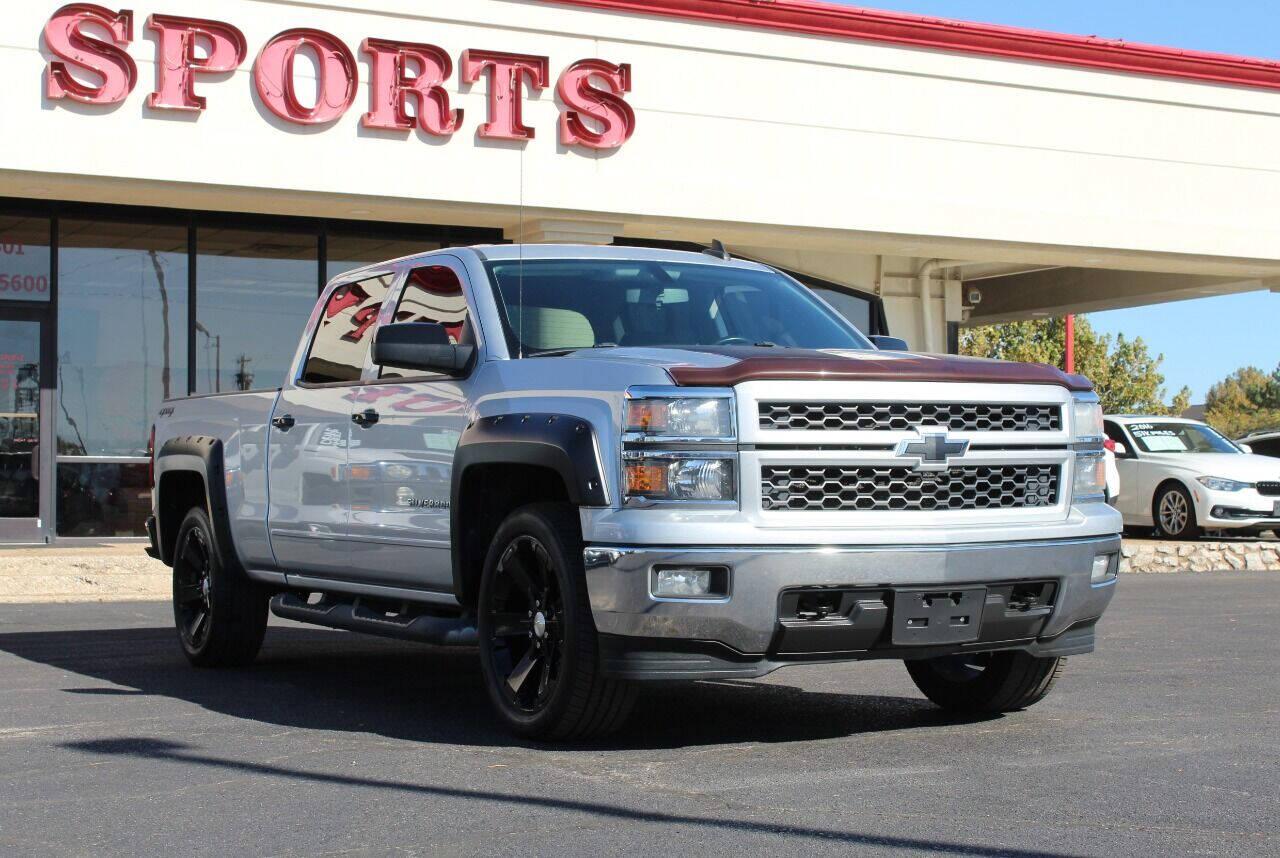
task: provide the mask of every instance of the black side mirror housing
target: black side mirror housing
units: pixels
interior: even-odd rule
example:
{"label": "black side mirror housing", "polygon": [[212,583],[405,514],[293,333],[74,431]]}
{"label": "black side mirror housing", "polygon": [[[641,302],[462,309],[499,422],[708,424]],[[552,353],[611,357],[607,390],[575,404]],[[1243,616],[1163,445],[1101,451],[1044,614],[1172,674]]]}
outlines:
{"label": "black side mirror housing", "polygon": [[376,330],[372,351],[374,363],[380,366],[455,375],[465,372],[471,361],[475,350],[474,346],[451,343],[443,325],[437,323],[405,322],[382,326]]}
{"label": "black side mirror housing", "polygon": [[908,351],[910,346],[904,339],[896,337],[884,335],[873,335],[869,338],[875,346],[881,350]]}

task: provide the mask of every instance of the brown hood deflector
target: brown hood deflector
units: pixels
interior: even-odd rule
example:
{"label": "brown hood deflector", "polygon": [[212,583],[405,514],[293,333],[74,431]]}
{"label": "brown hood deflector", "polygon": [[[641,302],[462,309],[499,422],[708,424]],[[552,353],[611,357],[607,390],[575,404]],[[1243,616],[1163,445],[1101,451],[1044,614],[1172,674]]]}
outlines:
{"label": "brown hood deflector", "polygon": [[862,352],[850,357],[809,350],[707,348],[695,349],[737,358],[734,362],[718,367],[680,365],[669,367],[668,372],[679,386],[731,387],[743,382],[761,380],[829,380],[945,382],[1054,385],[1078,392],[1093,391],[1093,384],[1085,376],[1069,374],[1049,365],[1011,362],[943,355],[930,355],[901,352]]}

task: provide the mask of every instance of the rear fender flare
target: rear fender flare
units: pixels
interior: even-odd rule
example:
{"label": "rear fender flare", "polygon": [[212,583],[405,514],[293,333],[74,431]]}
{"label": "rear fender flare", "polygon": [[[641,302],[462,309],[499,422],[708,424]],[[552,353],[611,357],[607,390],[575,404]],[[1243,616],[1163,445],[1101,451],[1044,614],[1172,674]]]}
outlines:
{"label": "rear fender flare", "polygon": [[[199,475],[204,485],[205,502],[214,530],[215,548],[224,567],[239,569],[240,565],[233,544],[230,531],[224,468],[223,445],[221,439],[209,436],[189,435],[172,438],[165,442],[156,456],[156,496],[155,508],[158,513],[164,501],[160,488],[165,474],[176,472],[193,472]],[[157,540],[163,562],[172,566],[173,558],[164,551],[166,540],[161,528],[162,516],[156,515]]]}

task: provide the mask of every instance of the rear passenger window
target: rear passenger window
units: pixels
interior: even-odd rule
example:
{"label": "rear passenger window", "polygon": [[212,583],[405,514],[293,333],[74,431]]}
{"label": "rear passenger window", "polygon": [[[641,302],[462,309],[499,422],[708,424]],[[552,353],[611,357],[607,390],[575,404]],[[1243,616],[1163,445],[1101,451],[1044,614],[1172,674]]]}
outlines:
{"label": "rear passenger window", "polygon": [[[433,265],[414,269],[409,274],[394,314],[394,322],[416,322],[441,324],[452,343],[469,344],[473,342],[468,310],[462,285],[456,272],[447,266]],[[381,371],[381,378],[396,378],[405,376],[401,371],[387,368]]]}
{"label": "rear passenger window", "polygon": [[326,303],[305,364],[302,381],[311,384],[359,381],[378,316],[394,279],[393,273],[343,285],[334,290]]}

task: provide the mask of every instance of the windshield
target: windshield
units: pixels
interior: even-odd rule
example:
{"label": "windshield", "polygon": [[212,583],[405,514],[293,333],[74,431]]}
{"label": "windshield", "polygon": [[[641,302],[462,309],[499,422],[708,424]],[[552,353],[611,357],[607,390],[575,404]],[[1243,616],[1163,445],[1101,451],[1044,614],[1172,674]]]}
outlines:
{"label": "windshield", "polygon": [[618,346],[647,346],[770,345],[816,349],[868,349],[873,347],[856,329],[809,294],[804,287],[775,272],[705,264],[614,259],[492,261],[487,264],[504,312],[511,354],[531,355],[583,348]]}
{"label": "windshield", "polygon": [[1151,453],[1225,453],[1238,454],[1243,452],[1231,442],[1208,426],[1193,424],[1151,422],[1130,424],[1128,428],[1140,450]]}

